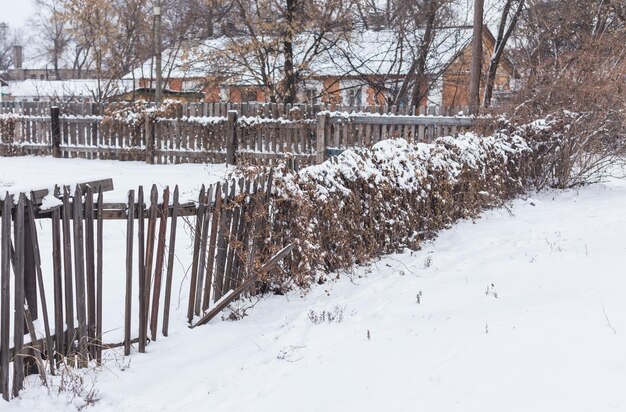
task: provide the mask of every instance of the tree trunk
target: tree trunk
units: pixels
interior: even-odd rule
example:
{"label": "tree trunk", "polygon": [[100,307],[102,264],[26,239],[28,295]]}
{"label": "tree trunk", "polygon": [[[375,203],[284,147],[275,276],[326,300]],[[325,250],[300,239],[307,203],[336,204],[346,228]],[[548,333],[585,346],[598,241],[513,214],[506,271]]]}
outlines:
{"label": "tree trunk", "polygon": [[512,0],[507,0],[502,15],[498,35],[494,49],[494,53],[492,57],[488,71],[488,75],[484,93],[483,104],[484,107],[489,107],[492,101],[493,93],[497,71],[506,45],[511,35],[517,24],[518,19],[523,9],[526,0],[519,0],[518,6],[514,14],[508,27],[505,32],[506,23],[512,2]]}
{"label": "tree trunk", "polygon": [[283,99],[284,103],[294,103],[297,98],[297,83],[296,74],[294,68],[293,45],[293,24],[296,12],[297,0],[286,0],[286,27],[283,34],[284,71],[284,94]]}
{"label": "tree trunk", "polygon": [[470,110],[473,114],[477,113],[479,107],[480,91],[480,82],[482,67],[482,44],[483,18],[484,0],[475,0],[474,9],[474,24],[472,44],[472,60],[470,72],[469,101]]}

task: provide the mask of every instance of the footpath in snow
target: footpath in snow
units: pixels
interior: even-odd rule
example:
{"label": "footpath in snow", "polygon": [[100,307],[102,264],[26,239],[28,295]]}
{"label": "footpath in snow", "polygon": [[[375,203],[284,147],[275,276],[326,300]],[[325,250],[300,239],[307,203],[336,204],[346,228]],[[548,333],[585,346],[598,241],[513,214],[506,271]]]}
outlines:
{"label": "footpath in snow", "polygon": [[[241,322],[215,320],[191,331],[184,326],[184,304],[178,310],[171,336],[150,344],[147,354],[135,354],[126,360],[111,353],[103,371],[84,378],[89,387],[94,380],[100,400],[91,411],[416,411],[593,411],[626,410],[626,392],[621,391],[626,378],[626,271],[624,263],[626,248],[626,182],[614,181],[577,190],[546,192],[510,203],[506,208],[485,212],[479,220],[460,222],[418,251],[393,255],[340,276],[340,280],[315,287],[307,295],[267,296],[261,299]],[[2,410],[60,410],[67,407],[67,396],[41,388],[35,376],[30,378],[20,400],[2,406]]]}

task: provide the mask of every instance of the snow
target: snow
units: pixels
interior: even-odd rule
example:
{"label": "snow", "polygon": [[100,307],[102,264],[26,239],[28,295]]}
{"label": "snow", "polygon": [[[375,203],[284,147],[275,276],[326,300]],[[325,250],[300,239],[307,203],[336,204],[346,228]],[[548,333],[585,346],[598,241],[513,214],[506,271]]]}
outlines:
{"label": "snow", "polygon": [[8,94],[12,98],[17,100],[24,99],[33,99],[41,97],[53,97],[61,99],[74,98],[91,98],[98,95],[100,90],[104,93],[111,93],[122,94],[133,90],[133,82],[124,80],[110,82],[100,81],[96,79],[84,80],[45,80],[29,79],[21,81],[9,81]]}
{"label": "snow", "polygon": [[[92,370],[84,375],[85,389],[96,388],[100,399],[90,411],[162,410],[167,411],[325,411],[348,410],[375,411],[553,411],[626,410],[626,394],[621,390],[626,377],[626,300],[626,279],[623,275],[626,182],[614,180],[577,190],[540,192],[511,202],[507,207],[485,212],[478,221],[463,220],[418,251],[387,256],[369,266],[358,267],[325,284],[316,286],[306,295],[269,296],[239,306],[254,305],[240,322],[214,320],[204,327],[188,329],[185,323],[186,282],[173,300],[170,336],[149,344],[147,353],[123,358],[118,351],[108,351],[105,366],[95,374]],[[79,169],[110,173],[117,169],[116,183],[128,175],[129,183],[119,182],[115,195],[125,195],[126,186],[166,179],[194,187],[199,182],[191,170],[208,174],[201,166],[178,167],[137,165],[132,163],[42,159],[39,176],[51,180],[50,173],[75,180]],[[58,390],[57,378],[49,392],[31,375],[20,398],[2,406],[3,411],[76,409],[82,401]],[[3,159],[12,165],[2,169],[0,181],[26,185],[37,179],[23,176],[39,158]],[[176,290],[182,281],[190,261],[189,241],[176,250],[181,262],[175,269]],[[107,269],[105,300],[123,289],[123,273],[113,273]],[[118,312],[119,302],[106,305],[105,320]],[[107,233],[112,238],[124,239],[122,222],[117,233]]]}

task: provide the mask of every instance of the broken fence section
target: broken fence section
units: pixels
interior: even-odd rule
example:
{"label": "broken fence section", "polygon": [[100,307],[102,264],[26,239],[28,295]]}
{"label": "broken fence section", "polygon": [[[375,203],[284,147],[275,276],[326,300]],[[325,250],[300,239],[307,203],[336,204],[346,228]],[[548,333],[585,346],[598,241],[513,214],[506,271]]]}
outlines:
{"label": "broken fence section", "polygon": [[[128,356],[136,343],[138,352],[146,352],[146,343],[168,335],[171,318],[172,294],[178,235],[186,233],[181,227],[188,224],[193,235],[193,258],[190,272],[187,317],[190,327],[206,323],[252,286],[292,249],[285,236],[276,232],[277,225],[268,218],[271,214],[272,172],[264,175],[221,182],[202,189],[197,202],[181,203],[179,188],[158,190],[154,185],[148,193],[141,187],[128,193],[127,203],[104,203],[105,191],[113,189],[111,182],[101,181],[100,186],[78,185],[72,190],[67,187],[54,189],[56,204],[46,210],[41,209],[41,194],[6,196],[0,207],[0,390],[5,401],[18,395],[24,384],[25,375],[38,373],[45,385],[47,373],[53,374],[61,362],[80,367],[102,363],[102,349],[121,347]],[[108,313],[103,311],[103,296],[112,292],[103,289],[107,220],[126,221],[126,243],[112,246],[124,248],[124,262],[117,263],[125,274],[123,308],[123,342],[107,343],[102,321]],[[42,264],[40,243],[50,241],[52,256],[49,267]],[[49,240],[38,236],[39,219],[49,220],[51,227]],[[35,324],[44,326],[36,331]]]}

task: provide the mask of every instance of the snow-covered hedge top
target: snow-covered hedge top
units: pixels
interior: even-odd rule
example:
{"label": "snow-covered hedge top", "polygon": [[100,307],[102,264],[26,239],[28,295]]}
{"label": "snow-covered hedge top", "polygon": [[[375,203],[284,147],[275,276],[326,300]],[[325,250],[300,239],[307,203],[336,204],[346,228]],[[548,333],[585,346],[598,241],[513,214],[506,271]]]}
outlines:
{"label": "snow-covered hedge top", "polygon": [[323,200],[333,193],[350,194],[351,190],[344,183],[360,179],[374,185],[387,184],[414,193],[421,193],[427,183],[426,178],[433,172],[439,173],[452,183],[456,182],[464,168],[470,168],[484,176],[491,161],[497,161],[506,164],[511,156],[518,155],[530,150],[524,140],[517,136],[507,136],[499,134],[488,137],[480,137],[470,133],[454,137],[441,137],[431,144],[420,143],[412,145],[403,139],[392,139],[379,142],[370,149],[358,148],[347,150],[334,159],[301,170],[298,175],[288,175],[283,178],[283,187],[284,195],[300,192],[300,185],[314,186],[316,195]]}

